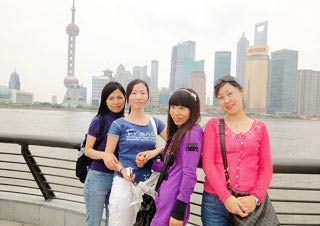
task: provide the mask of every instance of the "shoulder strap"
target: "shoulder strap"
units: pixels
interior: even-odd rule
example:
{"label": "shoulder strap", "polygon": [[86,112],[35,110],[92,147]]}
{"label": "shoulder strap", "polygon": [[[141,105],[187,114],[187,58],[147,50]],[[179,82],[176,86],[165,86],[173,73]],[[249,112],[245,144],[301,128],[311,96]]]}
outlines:
{"label": "shoulder strap", "polygon": [[[173,156],[171,151],[167,154],[167,158],[165,158],[164,166],[163,167],[159,177],[156,185],[155,190],[157,192],[162,182],[166,176],[166,174],[168,170],[169,166],[169,162],[170,160]],[[157,136],[158,135],[157,128],[155,121],[150,115],[149,118],[152,124],[155,136]]]}
{"label": "shoulder strap", "polygon": [[155,190],[157,192],[162,182],[166,177],[167,172],[169,169],[169,165],[170,161],[174,159],[173,152],[171,150],[172,145],[175,139],[175,135],[174,135],[170,142],[170,143],[167,149],[168,152],[165,152],[164,161],[164,165],[160,174],[158,181],[156,185]]}
{"label": "shoulder strap", "polygon": [[156,137],[158,133],[157,131],[157,127],[154,119],[150,116],[149,117],[150,121],[153,127],[154,133]]}
{"label": "shoulder strap", "polygon": [[[164,179],[168,168],[168,164],[170,157],[171,156],[168,156],[165,161],[164,165],[159,177],[156,185],[155,190],[157,192],[161,184]],[[156,138],[158,134],[157,131],[157,127],[154,119],[150,116],[149,117],[150,121],[153,127],[154,132],[156,140],[158,139]]]}
{"label": "shoulder strap", "polygon": [[170,160],[173,156],[172,152],[171,151],[167,154],[167,158],[165,158],[164,166],[163,167],[157,182],[155,189],[156,193],[158,191],[163,180],[165,179],[167,171],[168,171],[169,166],[169,162]]}
{"label": "shoulder strap", "polygon": [[105,124],[104,115],[100,115],[100,114],[98,115],[99,121],[99,133],[96,140],[94,145],[93,147],[96,151],[97,146],[100,144],[103,139],[103,138],[105,131]]}
{"label": "shoulder strap", "polygon": [[230,183],[230,181],[228,169],[228,165],[226,153],[225,142],[225,125],[224,118],[219,118],[219,130],[220,144],[222,155],[224,167],[225,172],[225,176],[227,183],[228,189],[230,189],[231,188]]}

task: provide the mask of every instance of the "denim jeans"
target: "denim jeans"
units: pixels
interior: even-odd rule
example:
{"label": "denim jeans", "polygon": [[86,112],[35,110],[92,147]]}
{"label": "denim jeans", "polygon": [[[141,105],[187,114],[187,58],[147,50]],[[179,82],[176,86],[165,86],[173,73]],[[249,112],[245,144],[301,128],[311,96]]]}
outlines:
{"label": "denim jeans", "polygon": [[111,190],[113,179],[113,173],[106,173],[93,170],[90,169],[88,173],[85,181],[83,194],[85,202],[86,208],[86,226],[100,226],[103,212],[104,208],[106,209],[106,222],[105,226],[108,226],[109,211],[108,210],[109,198]]}
{"label": "denim jeans", "polygon": [[202,199],[201,214],[201,218],[203,226],[229,226],[230,224],[230,216],[224,205],[219,199],[217,195],[209,193],[204,191],[203,194]]}

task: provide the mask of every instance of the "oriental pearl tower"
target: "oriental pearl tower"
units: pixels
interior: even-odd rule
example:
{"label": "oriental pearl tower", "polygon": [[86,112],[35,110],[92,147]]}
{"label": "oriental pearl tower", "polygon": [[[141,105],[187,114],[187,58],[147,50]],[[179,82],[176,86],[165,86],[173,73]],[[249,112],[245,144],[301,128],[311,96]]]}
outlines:
{"label": "oriental pearl tower", "polygon": [[76,78],[74,74],[75,56],[75,49],[76,37],[79,33],[79,28],[75,23],[75,12],[76,10],[74,4],[74,0],[73,1],[73,5],[71,9],[72,13],[72,20],[70,24],[66,26],[66,31],[68,35],[68,56],[67,75],[64,80],[64,84],[67,89],[63,102],[64,105],[68,105],[75,106],[79,104],[83,104],[82,98],[80,96],[80,88],[78,79]]}

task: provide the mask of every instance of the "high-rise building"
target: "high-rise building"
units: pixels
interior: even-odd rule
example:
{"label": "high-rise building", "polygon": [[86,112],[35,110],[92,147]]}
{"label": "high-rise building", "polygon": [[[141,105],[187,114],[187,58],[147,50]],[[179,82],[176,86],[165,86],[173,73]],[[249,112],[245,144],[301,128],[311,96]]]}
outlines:
{"label": "high-rise building", "polygon": [[84,104],[88,103],[87,102],[87,87],[83,86],[83,84],[81,84],[80,87],[80,97]]}
{"label": "high-rise building", "polygon": [[245,81],[244,85],[245,93],[245,102],[247,112],[262,113],[267,113],[267,105],[268,83],[269,59],[268,50],[268,46],[252,46],[248,48],[247,55],[246,68]]}
{"label": "high-rise building", "polygon": [[188,87],[189,83],[189,78],[192,72],[195,71],[204,71],[204,60],[200,60],[196,61],[188,59],[185,59],[183,70],[184,75],[188,78],[188,83],[183,86],[182,86],[178,88],[184,87],[184,88]]}
{"label": "high-rise building", "polygon": [[189,88],[193,89],[198,94],[200,101],[200,110],[203,111],[204,111],[206,103],[206,78],[205,74],[203,70],[194,70],[191,74],[189,78]]}
{"label": "high-rise building", "polygon": [[304,115],[307,117],[311,117],[315,115],[319,116],[320,114],[320,71],[306,70],[298,70],[297,89],[297,113],[300,114]]}
{"label": "high-rise building", "polygon": [[249,42],[245,36],[244,32],[243,35],[240,39],[237,44],[237,49],[236,68],[236,76],[238,80],[242,86],[244,85],[245,77],[245,73],[246,59],[247,49],[249,45]]}
{"label": "high-rise building", "polygon": [[[214,81],[224,76],[229,75],[230,75],[231,71],[231,52],[229,51],[219,51],[215,52],[214,74]],[[216,106],[218,106],[218,102],[214,97],[213,103]],[[213,92],[213,98],[214,96],[215,98],[214,91]]]}
{"label": "high-rise building", "polygon": [[158,75],[159,61],[154,60],[152,61],[151,62],[151,86],[157,88],[158,88]]}
{"label": "high-rise building", "polygon": [[113,81],[113,71],[109,70],[111,69],[107,69],[103,71],[103,76],[105,76],[109,78],[109,81]]}
{"label": "high-rise building", "polygon": [[148,64],[144,65],[141,69],[141,79],[144,80],[151,80],[147,77],[149,77],[147,71],[147,67],[148,69],[147,65]]}
{"label": "high-rise building", "polygon": [[247,58],[246,62],[244,86],[246,92],[245,99],[246,110],[250,112],[259,113],[267,113],[268,84],[269,78],[269,59],[267,41],[268,25],[268,21],[264,21],[255,25],[254,46],[247,47]]}
{"label": "high-rise building", "polygon": [[72,19],[70,24],[66,26],[66,31],[68,35],[68,60],[67,75],[65,79],[64,80],[64,84],[67,89],[66,93],[63,100],[63,103],[65,106],[70,105],[74,107],[79,104],[84,104],[83,100],[81,99],[79,82],[75,75],[74,76],[75,64],[75,51],[76,37],[79,33],[79,28],[75,23],[75,14],[76,8],[75,10],[74,0],[73,1],[73,5],[71,9],[72,13]]}
{"label": "high-rise building", "polygon": [[173,93],[175,89],[175,76],[177,68],[177,56],[178,46],[176,45],[177,46],[173,46],[171,56],[171,66],[170,77],[169,88],[169,92]]}
{"label": "high-rise building", "polygon": [[200,71],[204,71],[204,67],[205,61],[203,60],[198,60],[194,62],[194,66],[193,71],[195,70]]}
{"label": "high-rise building", "polygon": [[231,65],[231,52],[229,51],[217,51],[216,53],[215,51],[215,55],[214,74],[214,80],[215,80],[224,76],[229,75],[230,75]]}
{"label": "high-rise building", "polygon": [[268,45],[267,43],[268,27],[268,21],[262,21],[264,22],[257,23],[255,26],[254,44],[255,46]]}
{"label": "high-rise building", "polygon": [[[126,71],[125,67],[121,64],[117,67],[117,68],[116,72],[114,76],[114,80],[118,82],[126,89],[127,86],[132,79],[133,77],[130,71]],[[142,67],[141,70],[142,71],[143,71]],[[142,74],[141,76],[143,76]]]}
{"label": "high-rise building", "polygon": [[298,51],[284,49],[277,51],[271,53],[270,68],[268,87],[268,113],[285,112],[292,113],[296,113],[296,89],[297,75],[298,55]]}
{"label": "high-rise building", "polygon": [[15,69],[14,68],[14,72],[11,74],[9,84],[9,89],[21,90],[20,89],[20,79],[18,74],[17,73]]}
{"label": "high-rise building", "polygon": [[132,72],[132,79],[139,79],[147,81],[145,80],[149,79],[146,77],[148,77],[147,72],[147,65],[143,65],[145,66],[134,66],[132,70],[133,74]]}
{"label": "high-rise building", "polygon": [[132,75],[133,79],[142,79],[142,74],[141,76],[142,71],[142,67],[140,66],[134,66],[132,70]]}
{"label": "high-rise building", "polygon": [[195,57],[195,42],[193,41],[187,41],[182,43],[178,43],[178,45],[174,46],[172,50],[171,61],[170,83],[169,88],[170,92],[174,92],[177,89],[183,87],[187,87],[189,78],[191,71],[186,70],[191,61],[194,65]]}
{"label": "high-rise building", "polygon": [[8,88],[8,87],[0,85],[0,103],[11,103],[12,101],[12,94],[11,89]]}
{"label": "high-rise building", "polygon": [[[112,75],[112,71],[110,70],[105,70],[103,75],[99,76],[92,76],[92,85],[91,104],[94,106],[99,106],[100,103],[101,93],[102,90],[107,83],[111,81]],[[111,72],[111,76],[110,74]]]}

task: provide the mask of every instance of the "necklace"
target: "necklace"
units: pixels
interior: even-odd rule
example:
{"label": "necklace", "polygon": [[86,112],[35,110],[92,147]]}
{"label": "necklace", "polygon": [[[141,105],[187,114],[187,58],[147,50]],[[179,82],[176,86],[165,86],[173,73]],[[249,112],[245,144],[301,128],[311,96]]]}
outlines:
{"label": "necklace", "polygon": [[243,128],[246,123],[247,119],[248,118],[241,118],[243,119],[233,120],[227,119],[228,125],[229,123],[231,130],[232,128],[235,132],[239,133],[237,132],[242,132],[242,131],[246,129],[244,128]]}

